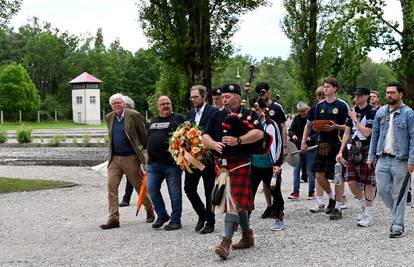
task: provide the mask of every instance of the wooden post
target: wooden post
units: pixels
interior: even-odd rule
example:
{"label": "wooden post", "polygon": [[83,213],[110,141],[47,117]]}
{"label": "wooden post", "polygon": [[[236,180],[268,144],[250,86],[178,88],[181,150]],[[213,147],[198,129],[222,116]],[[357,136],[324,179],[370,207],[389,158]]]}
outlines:
{"label": "wooden post", "polygon": [[38,110],[37,113],[37,118],[39,124],[40,122],[40,110]]}
{"label": "wooden post", "polygon": [[55,122],[57,122],[57,111],[55,109]]}
{"label": "wooden post", "polygon": [[0,113],[0,119],[2,125],[3,123],[3,110],[1,110]]}
{"label": "wooden post", "polygon": [[19,122],[21,125],[22,121],[22,112],[23,111],[19,110]]}

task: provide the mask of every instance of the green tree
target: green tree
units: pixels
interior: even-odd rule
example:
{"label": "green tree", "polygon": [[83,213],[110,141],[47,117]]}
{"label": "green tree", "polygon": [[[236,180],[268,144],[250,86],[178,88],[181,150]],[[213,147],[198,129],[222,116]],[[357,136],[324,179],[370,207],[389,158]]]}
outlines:
{"label": "green tree", "polygon": [[34,84],[30,78],[27,72],[23,66],[15,64],[10,64],[0,68],[0,95],[3,95],[0,99],[0,109],[6,112],[15,112],[19,110],[26,112],[31,112],[35,110],[39,107],[40,102],[40,98],[37,90]]}
{"label": "green tree", "polygon": [[22,1],[23,0],[0,0],[0,28],[4,27],[10,20],[12,16],[16,14],[20,9]]}
{"label": "green tree", "polygon": [[[211,66],[216,59],[228,56],[232,50],[230,39],[236,30],[240,15],[265,4],[265,0],[253,1],[248,0],[238,1],[229,0],[223,1],[209,1],[205,0],[187,1],[167,1],[141,0],[139,7],[139,16],[145,33],[167,67],[163,70],[171,69],[171,75],[175,74],[186,77],[187,81],[178,83],[187,86],[193,84],[204,84],[207,88],[211,89]],[[179,99],[188,99],[188,88],[180,88],[181,91],[186,92],[186,96]],[[167,81],[169,74],[165,74],[163,81]],[[170,81],[166,84],[175,83],[174,81]]]}

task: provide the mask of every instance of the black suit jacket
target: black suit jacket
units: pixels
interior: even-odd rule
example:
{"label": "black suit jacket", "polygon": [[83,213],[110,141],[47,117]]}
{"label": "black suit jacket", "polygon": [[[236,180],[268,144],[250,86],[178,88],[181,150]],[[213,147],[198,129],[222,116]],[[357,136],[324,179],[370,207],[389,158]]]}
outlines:
{"label": "black suit jacket", "polygon": [[[218,111],[218,109],[208,104],[206,104],[198,126],[200,127],[204,130],[206,127],[211,117],[212,118]],[[195,122],[195,118],[196,114],[195,108],[193,108],[189,113],[187,116],[187,120],[194,122]]]}

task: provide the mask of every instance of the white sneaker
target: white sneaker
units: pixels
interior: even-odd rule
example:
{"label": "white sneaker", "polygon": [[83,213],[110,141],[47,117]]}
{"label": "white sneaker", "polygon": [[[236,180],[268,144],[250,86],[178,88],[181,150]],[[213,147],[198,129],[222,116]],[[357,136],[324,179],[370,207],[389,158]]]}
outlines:
{"label": "white sneaker", "polygon": [[365,206],[360,206],[360,213],[358,215],[357,219],[358,221],[362,220],[363,216],[364,218],[365,210]]}
{"label": "white sneaker", "polygon": [[365,213],[361,220],[358,221],[357,225],[361,227],[366,227],[372,224],[372,214],[370,213]]}
{"label": "white sneaker", "polygon": [[324,212],[325,210],[324,205],[318,206],[320,205],[316,205],[316,206],[309,209],[309,210],[311,213],[315,213]]}

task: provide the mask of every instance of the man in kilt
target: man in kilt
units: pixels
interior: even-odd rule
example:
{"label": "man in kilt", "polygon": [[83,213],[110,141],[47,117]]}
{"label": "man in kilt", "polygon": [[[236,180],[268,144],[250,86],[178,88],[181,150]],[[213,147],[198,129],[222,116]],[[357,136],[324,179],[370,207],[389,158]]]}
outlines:
{"label": "man in kilt", "polygon": [[[325,99],[317,104],[315,108],[311,110],[303,135],[301,145],[301,150],[305,153],[308,147],[306,142],[311,132],[313,121],[320,120],[328,120],[330,121],[320,133],[317,140],[318,148],[312,166],[312,171],[315,172],[315,177],[318,183],[329,196],[329,203],[325,212],[330,215],[330,219],[334,220],[342,218],[342,210],[343,194],[344,188],[343,183],[335,186],[335,198],[332,192],[328,178],[333,177],[335,162],[336,164],[336,156],[340,147],[340,131],[345,131],[345,123],[349,108],[347,104],[343,100],[337,99],[336,92],[338,89],[338,82],[332,77],[325,77],[323,86],[324,88]],[[319,201],[323,201],[323,199],[316,199]],[[319,203],[320,207],[324,203]]]}
{"label": "man in kilt", "polygon": [[[368,153],[373,122],[377,109],[368,103],[370,95],[370,89],[363,87],[359,87],[353,93],[356,106],[354,111],[349,111],[346,123],[346,127],[340,150],[336,158],[338,162],[342,160],[345,149],[350,139],[352,140],[348,155],[347,167],[345,179],[348,183],[350,189],[355,197],[359,200],[361,211],[358,216],[358,221],[357,225],[363,227],[369,226],[372,222],[373,201],[375,196],[375,177],[374,170],[368,168],[367,163]],[[361,191],[360,184],[364,184],[364,192]]]}
{"label": "man in kilt", "polygon": [[211,118],[203,135],[203,142],[214,152],[217,171],[221,170],[229,173],[230,201],[233,205],[233,209],[226,208],[225,212],[224,227],[224,236],[219,246],[216,247],[215,252],[223,259],[227,259],[233,235],[239,224],[242,230],[242,239],[231,247],[234,249],[245,249],[253,246],[254,242],[253,233],[249,225],[248,211],[254,210],[254,201],[252,192],[250,172],[250,161],[251,147],[259,145],[255,143],[262,139],[264,135],[255,113],[241,107],[241,91],[239,85],[235,84],[227,84],[222,89],[222,98],[224,109]]}

